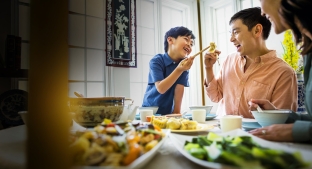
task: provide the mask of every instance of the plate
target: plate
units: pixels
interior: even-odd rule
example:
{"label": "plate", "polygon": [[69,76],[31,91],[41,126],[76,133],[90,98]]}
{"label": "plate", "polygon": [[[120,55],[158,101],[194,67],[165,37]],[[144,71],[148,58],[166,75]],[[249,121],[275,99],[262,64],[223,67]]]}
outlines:
{"label": "plate", "polygon": [[[308,145],[304,146],[300,144],[286,143],[280,143],[268,141],[261,139],[250,134],[240,129],[237,129],[232,131],[220,134],[219,135],[225,136],[229,135],[230,136],[243,136],[243,135],[252,137],[255,142],[264,147],[270,148],[272,149],[281,150],[292,153],[297,152],[299,151],[304,161],[308,162],[312,161],[312,147]],[[177,134],[173,133],[170,133],[169,137],[171,141],[176,144],[173,144],[182,155],[193,162],[205,167],[210,168],[214,168],[218,169],[220,168],[225,169],[223,168],[230,169],[235,168],[234,166],[224,165],[219,163],[211,162],[206,161],[198,159],[190,155],[187,151],[183,149],[186,140],[191,142],[193,137],[195,136]]]}
{"label": "plate", "polygon": [[247,131],[259,128],[263,128],[262,127],[258,122],[242,122],[242,128],[246,130]]}
{"label": "plate", "polygon": [[164,138],[152,149],[138,158],[128,166],[121,166],[117,167],[107,166],[84,166],[74,167],[74,169],[134,169],[143,168],[143,166],[147,164],[157,153],[157,152],[164,143],[168,137],[170,133],[170,130],[164,129],[162,130],[165,134]]}
{"label": "plate", "polygon": [[[218,116],[215,114],[209,114],[207,115],[206,116],[206,121],[209,120],[211,120],[215,118],[216,117]],[[185,114],[184,116],[189,119],[192,120],[192,115],[190,114]]]}
{"label": "plate", "polygon": [[171,130],[171,132],[178,133],[188,133],[197,132],[201,132],[205,131],[206,132],[214,128],[214,127],[213,125],[198,123],[197,128],[196,130]]}

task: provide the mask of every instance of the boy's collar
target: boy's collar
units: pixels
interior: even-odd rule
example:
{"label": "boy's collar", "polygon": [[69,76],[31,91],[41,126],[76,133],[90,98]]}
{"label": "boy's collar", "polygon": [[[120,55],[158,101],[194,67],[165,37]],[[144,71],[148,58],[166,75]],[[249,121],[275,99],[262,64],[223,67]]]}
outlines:
{"label": "boy's collar", "polygon": [[174,64],[178,63],[181,61],[177,62],[173,61],[169,55],[167,54],[169,53],[165,53],[164,57],[165,56],[164,58],[165,66],[167,66],[173,63]]}

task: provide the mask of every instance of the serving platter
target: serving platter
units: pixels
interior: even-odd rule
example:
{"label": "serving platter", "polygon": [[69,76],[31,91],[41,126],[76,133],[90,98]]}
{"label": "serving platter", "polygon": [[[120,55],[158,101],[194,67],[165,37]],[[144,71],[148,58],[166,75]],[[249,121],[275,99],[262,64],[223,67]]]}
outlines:
{"label": "serving platter", "polygon": [[[226,136],[250,136],[255,142],[264,147],[265,147],[277,150],[281,150],[292,153],[299,151],[301,153],[303,160],[307,162],[311,162],[312,160],[312,146],[310,146],[306,145],[306,146],[298,144],[298,145],[291,143],[280,143],[268,141],[261,139],[250,134],[240,129],[237,129],[232,131],[224,133],[217,135]],[[184,148],[185,141],[192,141],[193,136],[170,133],[169,137],[171,141],[175,143],[174,145],[180,153],[188,159],[195,163],[205,167],[218,169],[220,168],[225,169],[229,169],[238,168],[236,167],[222,164],[213,162],[210,162],[198,159],[189,154]]]}
{"label": "serving platter", "polygon": [[136,169],[143,168],[143,166],[147,164],[156,154],[157,152],[164,143],[168,137],[170,133],[170,130],[165,129],[161,130],[163,131],[165,135],[161,141],[152,149],[138,158],[133,162],[130,165],[126,166],[120,166],[116,167],[110,166],[79,166],[73,168],[75,169]]}

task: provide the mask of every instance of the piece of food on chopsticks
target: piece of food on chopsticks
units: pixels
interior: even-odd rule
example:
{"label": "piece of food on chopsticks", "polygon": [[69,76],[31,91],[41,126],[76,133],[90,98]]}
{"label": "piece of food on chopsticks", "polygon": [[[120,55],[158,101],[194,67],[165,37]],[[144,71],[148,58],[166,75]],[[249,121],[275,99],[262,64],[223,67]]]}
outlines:
{"label": "piece of food on chopsticks", "polygon": [[211,53],[214,53],[216,49],[217,46],[216,46],[215,42],[211,42],[210,45],[210,47],[208,51]]}
{"label": "piece of food on chopsticks", "polygon": [[[215,43],[216,42],[211,42],[210,45],[210,47],[208,51],[211,53],[215,53],[215,51],[217,47]],[[220,66],[218,55],[217,56],[218,65]]]}
{"label": "piece of food on chopsticks", "polygon": [[184,148],[188,153],[197,158],[203,160],[211,162],[221,163],[227,165],[233,165],[239,168],[253,168],[266,169],[287,168],[292,169],[309,167],[310,163],[304,162],[299,152],[291,153],[286,152],[281,150],[276,150],[263,147],[259,145],[253,141],[252,137],[248,136],[227,136],[223,137],[211,132],[206,136],[198,136],[193,138],[191,142],[187,141],[185,143]]}
{"label": "piece of food on chopsticks", "polygon": [[159,128],[155,128],[151,125],[147,126],[141,126],[137,127],[133,126],[131,122],[123,123],[110,123],[109,121],[105,121],[108,122],[94,127],[93,130],[89,130],[82,132],[76,132],[76,139],[71,143],[69,148],[72,159],[73,164],[76,166],[108,166],[112,167],[121,166],[126,166],[130,164],[142,155],[151,150],[166,136]]}

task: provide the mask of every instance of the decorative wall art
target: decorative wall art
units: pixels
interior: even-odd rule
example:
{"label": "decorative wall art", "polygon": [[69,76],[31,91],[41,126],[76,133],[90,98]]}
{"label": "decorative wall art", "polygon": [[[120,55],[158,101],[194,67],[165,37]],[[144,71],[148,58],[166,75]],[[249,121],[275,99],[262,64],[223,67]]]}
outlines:
{"label": "decorative wall art", "polygon": [[136,46],[136,21],[135,4],[135,0],[107,0],[106,3],[107,10],[106,15],[106,66],[127,67],[137,67]]}

